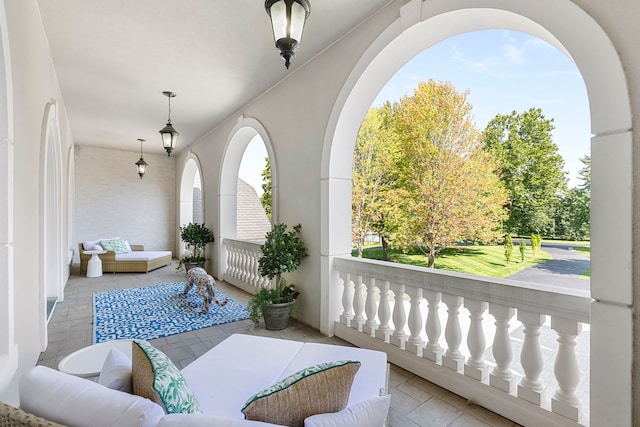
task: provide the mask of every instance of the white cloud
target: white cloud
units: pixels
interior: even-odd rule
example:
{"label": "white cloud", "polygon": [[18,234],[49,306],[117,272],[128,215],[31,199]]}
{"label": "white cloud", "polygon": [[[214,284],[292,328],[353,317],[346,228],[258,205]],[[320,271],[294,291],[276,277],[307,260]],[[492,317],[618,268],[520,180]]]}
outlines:
{"label": "white cloud", "polygon": [[516,46],[517,45],[509,44],[507,45],[503,45],[502,48],[504,52],[504,57],[510,61],[516,64],[521,64],[524,62],[523,57],[524,51]]}

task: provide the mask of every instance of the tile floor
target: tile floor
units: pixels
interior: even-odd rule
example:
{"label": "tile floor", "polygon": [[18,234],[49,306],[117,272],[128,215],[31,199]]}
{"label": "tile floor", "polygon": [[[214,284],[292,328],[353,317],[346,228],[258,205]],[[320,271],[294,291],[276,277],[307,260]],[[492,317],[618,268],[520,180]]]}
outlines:
{"label": "tile floor", "polygon": [[[79,275],[77,269],[73,270],[65,290],[65,300],[57,304],[48,326],[48,349],[39,356],[38,364],[56,368],[61,359],[72,352],[92,343],[92,322],[93,318],[92,299],[93,292],[144,286],[154,284],[184,281],[185,272],[175,272],[175,263],[170,266],[161,268],[147,274],[139,273],[107,273],[99,278],[87,278]],[[395,427],[456,427],[517,426],[517,424],[483,408],[467,404],[465,399],[391,364],[389,386],[392,400],[388,425]],[[255,328],[249,320],[246,320],[152,340],[151,343],[166,353],[178,367],[182,368],[233,333],[251,334],[303,341],[310,341],[344,345],[350,345],[336,337],[330,338],[305,325],[293,320],[288,328],[282,331],[269,331],[260,326]],[[249,295],[233,286],[220,282],[217,289],[245,305]]]}

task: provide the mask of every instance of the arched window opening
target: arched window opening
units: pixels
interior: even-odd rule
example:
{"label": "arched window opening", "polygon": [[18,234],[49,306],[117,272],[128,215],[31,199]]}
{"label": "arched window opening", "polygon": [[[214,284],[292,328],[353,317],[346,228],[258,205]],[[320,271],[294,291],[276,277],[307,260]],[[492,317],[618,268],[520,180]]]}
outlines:
{"label": "arched window opening", "polygon": [[271,228],[271,189],[270,164],[264,141],[257,133],[250,141],[244,151],[238,172],[236,213],[237,219],[236,238],[247,240],[258,240],[263,239],[265,235]]}

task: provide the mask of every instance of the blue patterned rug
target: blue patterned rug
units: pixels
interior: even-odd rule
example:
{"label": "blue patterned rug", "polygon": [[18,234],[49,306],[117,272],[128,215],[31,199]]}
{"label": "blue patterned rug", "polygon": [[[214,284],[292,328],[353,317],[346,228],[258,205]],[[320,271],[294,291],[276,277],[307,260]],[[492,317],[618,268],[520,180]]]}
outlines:
{"label": "blue patterned rug", "polygon": [[[221,307],[212,302],[208,314],[202,314],[203,298],[192,289],[187,296],[182,295],[186,282],[155,285],[145,287],[94,293],[94,343],[118,339],[141,339],[148,340],[226,323],[247,319],[249,315],[249,309],[229,298],[228,304]],[[228,297],[215,289],[216,297],[221,301]]]}

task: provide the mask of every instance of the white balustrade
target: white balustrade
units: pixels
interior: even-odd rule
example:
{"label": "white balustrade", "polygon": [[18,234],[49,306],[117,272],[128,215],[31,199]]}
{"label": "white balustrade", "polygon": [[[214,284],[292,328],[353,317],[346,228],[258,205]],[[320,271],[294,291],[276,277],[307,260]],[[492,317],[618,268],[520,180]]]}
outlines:
{"label": "white balustrade", "polygon": [[225,281],[251,293],[255,293],[257,288],[269,286],[270,282],[268,278],[264,277],[259,274],[259,265],[258,261],[261,255],[261,246],[262,242],[256,241],[249,241],[225,238],[223,242],[226,250],[227,256],[226,262],[227,267],[223,277]]}
{"label": "white balustrade", "polygon": [[[583,326],[589,324],[590,299],[588,292],[537,285],[356,258],[335,257],[333,264],[341,279],[342,313],[335,327],[335,335],[361,347],[386,351],[391,362],[524,425],[576,426],[585,424],[585,402],[580,401],[580,368],[576,348]],[[540,341],[541,329],[545,333],[547,343],[554,333],[557,339],[557,348],[542,347]],[[554,356],[555,364],[544,363],[543,350],[547,356]],[[441,325],[445,322],[444,337]]]}

